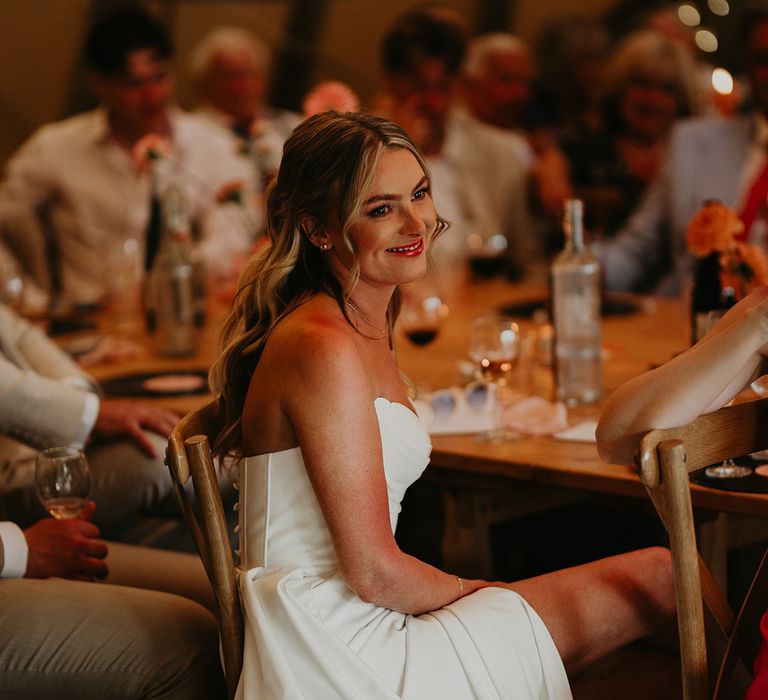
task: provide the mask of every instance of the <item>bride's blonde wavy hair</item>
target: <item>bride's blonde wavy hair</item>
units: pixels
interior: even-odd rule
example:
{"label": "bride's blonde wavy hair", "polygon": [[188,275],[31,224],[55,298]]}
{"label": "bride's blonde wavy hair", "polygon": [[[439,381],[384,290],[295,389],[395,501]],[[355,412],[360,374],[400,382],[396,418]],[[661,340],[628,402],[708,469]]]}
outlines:
{"label": "bride's blonde wavy hair", "polygon": [[[429,179],[425,163],[411,140],[399,126],[386,120],[361,113],[326,112],[310,118],[298,126],[285,144],[279,171],[267,195],[267,243],[251,257],[242,273],[233,306],[225,322],[220,341],[220,355],[210,372],[211,389],[220,395],[224,422],[214,449],[219,454],[238,455],[241,436],[241,414],[251,378],[271,332],[279,321],[319,291],[333,296],[350,325],[346,302],[358,281],[360,271],[354,244],[349,235],[350,229],[360,217],[365,197],[372,183],[380,154],[386,149],[404,148],[413,154]],[[343,284],[333,274],[324,253],[309,240],[317,232],[322,232],[335,216],[341,226],[344,243],[354,257],[349,277]],[[399,307],[399,295],[396,291],[387,313],[387,323],[391,332]],[[438,216],[432,238],[447,228],[447,222]]]}

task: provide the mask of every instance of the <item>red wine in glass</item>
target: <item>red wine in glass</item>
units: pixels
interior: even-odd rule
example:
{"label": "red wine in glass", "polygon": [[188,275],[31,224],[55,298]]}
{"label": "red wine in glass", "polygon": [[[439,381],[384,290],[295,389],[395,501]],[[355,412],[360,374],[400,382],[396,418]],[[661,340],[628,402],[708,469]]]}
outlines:
{"label": "red wine in glass", "polygon": [[489,279],[499,275],[503,272],[505,264],[505,259],[500,255],[489,255],[479,254],[468,257],[468,264],[473,277],[479,279]]}
{"label": "red wine in glass", "polygon": [[425,326],[421,327],[415,327],[406,329],[405,334],[409,341],[418,346],[425,346],[432,342],[438,336],[438,328]]}

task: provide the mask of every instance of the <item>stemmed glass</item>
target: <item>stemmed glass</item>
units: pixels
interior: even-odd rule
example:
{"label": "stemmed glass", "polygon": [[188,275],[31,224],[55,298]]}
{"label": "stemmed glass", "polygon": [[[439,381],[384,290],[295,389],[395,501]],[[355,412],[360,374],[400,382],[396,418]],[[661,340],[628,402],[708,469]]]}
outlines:
{"label": "stemmed glass", "polygon": [[481,317],[474,320],[470,328],[469,356],[480,374],[493,388],[493,427],[485,436],[486,440],[499,441],[517,438],[516,434],[506,431],[503,426],[502,403],[502,392],[516,374],[520,353],[520,331],[518,325],[512,319],[505,317]]}
{"label": "stemmed glass", "polygon": [[506,253],[508,245],[506,237],[500,234],[494,235],[485,240],[480,235],[473,233],[466,238],[467,254],[467,260],[470,271],[474,279],[489,279],[502,273],[507,263],[507,257]]}
{"label": "stemmed glass", "polygon": [[423,347],[434,341],[438,335],[443,318],[447,315],[447,307],[437,293],[429,292],[423,295],[408,295],[403,297],[403,304],[399,318],[399,324],[403,332],[410,342],[416,346]]}
{"label": "stemmed glass", "polygon": [[[448,313],[448,308],[436,287],[429,282],[421,281],[401,286],[402,300],[401,308],[397,323],[400,330],[413,345],[422,348],[430,344],[438,337],[442,323]],[[424,386],[411,386],[415,398],[428,391]]]}
{"label": "stemmed glass", "polygon": [[748,467],[737,465],[732,458],[728,458],[719,465],[711,466],[705,469],[705,475],[710,478],[720,479],[727,478],[741,478],[751,474],[753,470]]}
{"label": "stemmed glass", "polygon": [[[707,467],[703,473],[708,477],[714,479],[741,478],[751,475],[753,470],[749,467],[739,465],[731,458],[727,458],[720,464]],[[758,379],[749,387],[756,393],[763,395]],[[726,405],[732,405],[732,401]]]}
{"label": "stemmed glass", "polygon": [[35,477],[37,494],[45,509],[56,519],[70,519],[78,517],[86,505],[91,486],[91,480],[89,464],[82,450],[71,447],[53,447],[42,450],[37,456]]}

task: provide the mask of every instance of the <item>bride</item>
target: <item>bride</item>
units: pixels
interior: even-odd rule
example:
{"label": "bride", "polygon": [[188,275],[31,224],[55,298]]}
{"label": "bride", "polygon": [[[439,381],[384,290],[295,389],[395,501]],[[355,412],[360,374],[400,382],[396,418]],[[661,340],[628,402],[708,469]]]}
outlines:
{"label": "bride", "polygon": [[226,425],[216,450],[239,456],[240,584],[246,627],[244,662],[238,698],[571,698],[567,676],[621,645],[673,628],[674,599],[668,551],[661,549],[644,550],[513,583],[461,579],[399,551],[393,536],[403,494],[429,463],[430,441],[410,404],[392,353],[392,329],[398,309],[398,286],[425,275],[429,247],[448,224],[436,214],[425,164],[407,135],[394,123],[362,114],[328,112],[305,120],[286,143],[278,175],[268,197],[268,243],[249,261],[223,335],[221,355],[212,372],[212,384],[222,397]]}

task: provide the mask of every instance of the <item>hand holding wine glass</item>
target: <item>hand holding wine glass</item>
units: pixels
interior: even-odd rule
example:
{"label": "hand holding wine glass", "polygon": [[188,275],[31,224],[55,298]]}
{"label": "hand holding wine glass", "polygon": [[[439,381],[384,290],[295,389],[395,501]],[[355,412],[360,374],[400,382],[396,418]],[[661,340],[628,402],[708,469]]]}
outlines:
{"label": "hand holding wine glass", "polygon": [[493,406],[493,429],[484,437],[494,441],[512,439],[518,437],[504,430],[503,423],[501,394],[503,387],[507,386],[515,376],[520,354],[520,333],[518,325],[511,319],[506,317],[481,317],[474,320],[470,328],[470,345],[469,350],[470,358],[484,379],[494,387]]}
{"label": "hand holding wine glass", "polygon": [[102,579],[108,574],[106,559],[108,553],[107,544],[101,539],[98,527],[89,521],[94,513],[95,503],[90,499],[78,518],[59,520],[51,518],[43,518],[24,530],[24,536],[28,545],[27,567],[24,576],[28,578],[42,578],[57,577],[87,581]]}
{"label": "hand holding wine glass", "polygon": [[37,495],[45,508],[55,519],[66,519],[77,518],[86,506],[91,486],[90,468],[82,450],[72,447],[52,447],[43,450],[37,455],[35,476]]}

